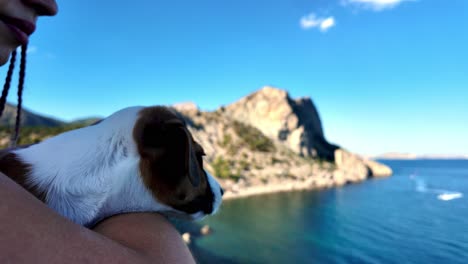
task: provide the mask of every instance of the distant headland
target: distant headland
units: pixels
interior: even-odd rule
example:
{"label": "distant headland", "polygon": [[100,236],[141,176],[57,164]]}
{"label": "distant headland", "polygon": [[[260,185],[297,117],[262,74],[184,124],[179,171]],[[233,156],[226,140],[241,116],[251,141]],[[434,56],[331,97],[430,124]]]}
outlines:
{"label": "distant headland", "polygon": [[448,160],[467,159],[468,161],[468,154],[464,155],[465,154],[455,155],[433,154],[426,154],[420,155],[412,153],[388,152],[390,153],[385,153],[380,155],[369,157],[373,159],[377,159],[406,160],[414,160],[418,159],[437,160]]}

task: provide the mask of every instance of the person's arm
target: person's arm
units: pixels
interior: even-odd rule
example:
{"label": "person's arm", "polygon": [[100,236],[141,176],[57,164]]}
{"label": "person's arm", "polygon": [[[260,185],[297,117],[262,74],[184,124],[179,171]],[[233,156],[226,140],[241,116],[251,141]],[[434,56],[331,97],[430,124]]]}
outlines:
{"label": "person's arm", "polygon": [[174,227],[161,216],[154,214],[131,214],[112,217],[98,225],[95,229],[96,232],[77,225],[57,214],[3,174],[0,173],[0,263],[194,263],[193,258]]}
{"label": "person's arm", "polygon": [[102,222],[94,228],[95,231],[111,239],[137,251],[150,259],[155,260],[159,263],[195,263],[191,254],[188,248],[177,231],[170,222],[160,215],[156,214],[144,213],[132,214],[114,216]]}

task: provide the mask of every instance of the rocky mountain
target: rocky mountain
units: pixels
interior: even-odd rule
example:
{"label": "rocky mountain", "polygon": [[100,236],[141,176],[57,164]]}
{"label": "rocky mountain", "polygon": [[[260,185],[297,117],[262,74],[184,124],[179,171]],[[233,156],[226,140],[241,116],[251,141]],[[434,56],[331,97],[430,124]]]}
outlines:
{"label": "rocky mountain", "polygon": [[243,98],[236,102],[212,112],[201,112],[194,103],[180,104],[174,106],[186,119],[194,136],[205,149],[208,170],[222,181],[227,197],[248,195],[266,192],[283,191],[294,189],[303,189],[324,188],[362,181],[370,177],[390,176],[393,172],[387,166],[361,157],[328,142],[325,137],[318,112],[310,98],[292,99],[286,91],[272,87],[265,87],[260,90]]}
{"label": "rocky mountain", "polygon": [[[43,116],[32,112],[28,110],[23,108],[22,111],[22,117],[21,126],[32,126],[53,127],[60,126],[66,124],[59,120],[52,118]],[[0,126],[7,127],[14,126],[16,118],[16,113],[17,109],[14,105],[7,103],[4,110],[2,117],[0,119]]]}
{"label": "rocky mountain", "polygon": [[285,90],[275,88],[267,86],[256,92],[239,100],[239,101],[225,107],[226,114],[237,120],[251,125],[256,127],[266,135],[274,140],[284,144],[296,153],[304,157],[319,158],[331,161],[334,161],[334,153],[339,147],[328,142],[325,138],[320,118],[317,110],[311,99],[307,97],[295,99],[291,98]]}

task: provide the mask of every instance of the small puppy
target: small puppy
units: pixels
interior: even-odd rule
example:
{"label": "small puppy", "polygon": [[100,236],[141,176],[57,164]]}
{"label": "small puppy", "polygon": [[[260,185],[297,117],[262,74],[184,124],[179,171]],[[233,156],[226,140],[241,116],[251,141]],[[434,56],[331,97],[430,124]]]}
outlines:
{"label": "small puppy", "polygon": [[0,156],[0,171],[10,177],[57,212],[78,224],[90,227],[105,218],[116,214],[130,212],[158,212],[196,220],[217,211],[221,203],[223,191],[215,179],[203,169],[203,149],[193,138],[184,121],[174,110],[166,107],[156,106],[152,107],[134,107],[123,109],[94,125],[61,134],[25,148],[5,151]]}

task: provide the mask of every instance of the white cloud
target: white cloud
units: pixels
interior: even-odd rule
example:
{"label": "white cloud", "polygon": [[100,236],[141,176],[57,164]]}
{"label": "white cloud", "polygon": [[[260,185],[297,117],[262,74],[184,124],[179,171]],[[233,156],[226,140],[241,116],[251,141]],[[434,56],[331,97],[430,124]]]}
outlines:
{"label": "white cloud", "polygon": [[326,17],[328,18],[322,17],[318,17],[313,13],[310,14],[301,18],[300,23],[301,27],[304,29],[318,28],[320,31],[325,32],[335,25],[335,21],[334,17]]}
{"label": "white cloud", "polygon": [[330,28],[334,26],[335,26],[335,19],[332,17],[330,17],[326,19],[320,24],[320,28],[322,31],[326,31]]}
{"label": "white cloud", "polygon": [[379,11],[395,7],[403,2],[412,1],[410,0],[344,0],[343,4],[347,5],[348,4],[352,4],[356,5],[360,7],[371,9],[377,11]]}
{"label": "white cloud", "polygon": [[28,53],[26,54],[33,54],[37,52],[38,51],[38,47],[36,46],[28,46],[28,48],[26,52]]}

